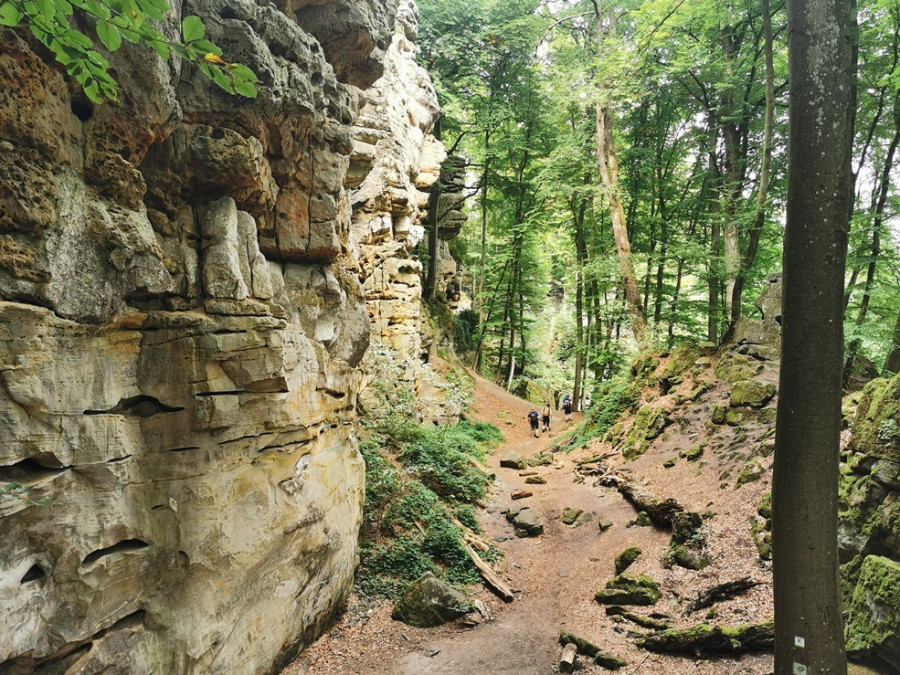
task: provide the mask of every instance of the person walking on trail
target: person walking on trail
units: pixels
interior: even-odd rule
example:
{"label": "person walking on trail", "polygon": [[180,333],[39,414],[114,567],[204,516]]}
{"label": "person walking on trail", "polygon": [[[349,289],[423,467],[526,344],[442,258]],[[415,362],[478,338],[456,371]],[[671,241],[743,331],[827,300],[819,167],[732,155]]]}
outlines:
{"label": "person walking on trail", "polygon": [[573,408],[572,401],[568,394],[564,395],[562,404],[566,422],[572,422],[572,410]]}
{"label": "person walking on trail", "polygon": [[539,437],[539,415],[536,409],[532,408],[528,415],[528,419],[530,423],[531,432],[534,437]]}
{"label": "person walking on trail", "polygon": [[543,409],[542,412],[543,432],[549,432],[550,428],[551,409],[548,403]]}

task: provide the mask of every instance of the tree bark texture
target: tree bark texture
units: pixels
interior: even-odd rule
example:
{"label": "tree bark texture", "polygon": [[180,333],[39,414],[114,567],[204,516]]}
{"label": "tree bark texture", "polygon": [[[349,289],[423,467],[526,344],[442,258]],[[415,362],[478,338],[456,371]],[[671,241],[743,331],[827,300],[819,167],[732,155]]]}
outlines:
{"label": "tree bark texture", "polygon": [[773,551],[776,637],[775,642],[775,675],[846,673],[846,667],[838,576],[837,533],[839,446],[843,341],[843,282],[845,273],[848,223],[852,196],[851,149],[853,129],[853,93],[851,0],[791,0],[788,4],[790,94],[789,120],[790,126],[787,214],[784,249],[783,334],[773,487]]}
{"label": "tree bark texture", "polygon": [[613,124],[611,110],[605,106],[598,106],[596,115],[597,123],[596,137],[598,166],[607,195],[619,263],[619,273],[630,318],[632,331],[636,340],[640,343],[646,326],[646,321],[642,306],[642,299],[638,286],[624,210],[619,194],[618,164],[613,143]]}

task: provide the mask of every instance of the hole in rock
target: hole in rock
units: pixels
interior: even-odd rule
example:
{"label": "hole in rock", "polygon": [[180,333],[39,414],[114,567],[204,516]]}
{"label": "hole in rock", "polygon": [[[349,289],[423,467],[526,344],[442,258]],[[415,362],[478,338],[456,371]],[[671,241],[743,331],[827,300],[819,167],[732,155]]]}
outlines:
{"label": "hole in rock", "polygon": [[22,578],[20,582],[22,584],[40,579],[46,576],[46,573],[43,568],[36,564],[31,566]]}
{"label": "hole in rock", "polygon": [[115,406],[107,410],[84,410],[85,415],[115,414],[128,415],[144,418],[151,417],[158,414],[184,411],[184,407],[171,407],[164,404],[157,399],[149,396],[141,395],[139,396],[123,399]]}
{"label": "hole in rock", "polygon": [[224,139],[225,135],[225,130],[221,128],[216,128],[211,132],[211,137],[215,140],[220,140]]}
{"label": "hole in rock", "polygon": [[89,121],[92,117],[93,113],[93,107],[86,101],[76,99],[71,102],[71,110],[73,113],[80,121],[85,122]]}
{"label": "hole in rock", "polygon": [[[41,455],[26,459],[9,466],[0,467],[0,481],[8,482],[27,483],[36,481],[65,471],[69,467],[63,467],[56,457],[46,452]],[[54,466],[46,466],[50,463]]]}
{"label": "hole in rock", "polygon": [[89,565],[104,557],[120,552],[128,552],[140,550],[149,547],[148,543],[138,539],[128,539],[119,542],[112,546],[96,550],[87,555],[82,562],[82,565]]}

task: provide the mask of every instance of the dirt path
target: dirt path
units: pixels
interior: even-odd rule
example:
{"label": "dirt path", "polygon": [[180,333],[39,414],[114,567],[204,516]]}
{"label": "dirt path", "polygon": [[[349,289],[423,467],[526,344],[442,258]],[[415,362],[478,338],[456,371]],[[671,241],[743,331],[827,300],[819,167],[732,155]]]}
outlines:
{"label": "dirt path", "polygon": [[[594,641],[609,652],[628,660],[627,673],[718,673],[768,673],[771,669],[771,656],[761,655],[713,662],[697,659],[651,655],[636,648],[624,633],[635,626],[613,622],[593,599],[593,593],[614,575],[614,557],[628,546],[638,546],[645,552],[631,568],[638,573],[647,572],[660,582],[680,572],[665,572],[659,564],[670,537],[649,527],[627,527],[636,514],[615,490],[592,486],[590,479],[577,483],[573,463],[584,454],[557,454],[555,465],[536,468],[547,481],[546,485],[526,485],[518,471],[498,467],[501,455],[512,448],[526,457],[546,448],[566,426],[561,412],[555,412],[550,434],[531,438],[526,418],[530,405],[479,377],[472,417],[499,425],[508,441],[490,456],[489,465],[496,475],[491,502],[482,520],[487,537],[498,543],[505,556],[496,568],[516,592],[516,599],[507,605],[483,588],[476,587],[472,592],[485,601],[496,618],[473,629],[453,624],[435,629],[415,629],[390,619],[390,603],[368,604],[353,596],[339,622],[283,672],[288,675],[338,673],[419,675],[423,673],[540,675],[558,672],[558,633],[564,628]],[[527,488],[535,494],[524,501],[543,516],[545,531],[541,537],[517,539],[503,514],[513,490]],[[592,515],[590,521],[575,528],[562,524],[561,515],[565,507],[579,508]],[[664,597],[656,609],[663,612],[677,604],[678,596]],[[607,672],[582,658],[583,672]],[[598,521],[611,521],[612,527],[601,535]]]}

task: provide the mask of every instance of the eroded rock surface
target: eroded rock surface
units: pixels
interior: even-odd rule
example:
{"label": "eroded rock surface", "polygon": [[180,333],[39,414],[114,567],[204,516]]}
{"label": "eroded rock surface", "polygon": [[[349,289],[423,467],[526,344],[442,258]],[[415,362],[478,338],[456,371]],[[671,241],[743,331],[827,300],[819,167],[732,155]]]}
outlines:
{"label": "eroded rock surface", "polygon": [[[344,599],[352,579],[363,496],[363,467],[353,432],[362,358],[370,341],[372,268],[364,268],[350,226],[388,218],[401,254],[397,263],[388,251],[377,259],[387,275],[416,287],[416,260],[410,256],[428,195],[399,194],[383,174],[353,185],[362,148],[357,125],[377,127],[378,101],[408,97],[378,80],[384,72],[410,67],[417,13],[409,0],[255,3],[187,0],[162,29],[175,36],[181,14],[198,13],[228,60],[246,63],[260,76],[259,96],[251,101],[226,95],[185,63],[162,63],[150,50],[129,45],[109,57],[121,87],[119,102],[93,106],[57,66],[43,61],[27,30],[0,30],[0,260],[0,495],[0,671],[25,672],[42,667],[90,672],[274,672],[319,633]],[[398,169],[417,191],[439,174],[444,149],[428,134],[436,110],[432,89],[423,103],[408,98],[409,109],[419,111],[400,152],[416,160]],[[371,204],[367,217],[351,217],[361,203]],[[419,72],[417,85],[428,91],[427,76]]]}

